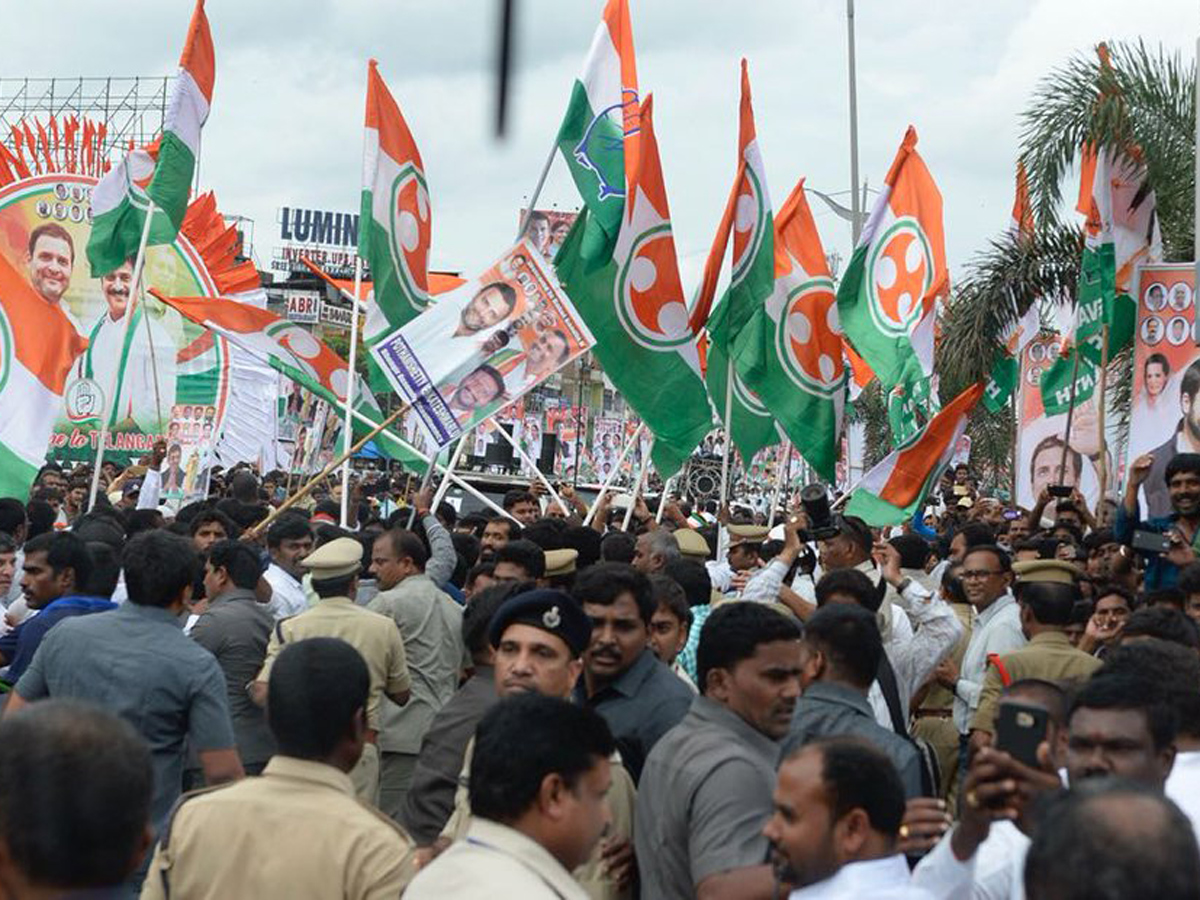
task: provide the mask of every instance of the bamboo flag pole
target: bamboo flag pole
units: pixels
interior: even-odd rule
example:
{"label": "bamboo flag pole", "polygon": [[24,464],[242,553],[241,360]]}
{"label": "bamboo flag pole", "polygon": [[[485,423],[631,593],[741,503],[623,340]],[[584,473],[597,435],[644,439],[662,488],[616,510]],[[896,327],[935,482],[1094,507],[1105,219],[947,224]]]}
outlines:
{"label": "bamboo flag pole", "polygon": [[399,408],[378,424],[336,458],[330,461],[322,471],[313,477],[288,498],[265,519],[243,534],[243,538],[252,540],[264,531],[271,522],[305,497],[324,479],[333,472],[347,459],[398,418],[409,408],[409,404],[402,404]]}

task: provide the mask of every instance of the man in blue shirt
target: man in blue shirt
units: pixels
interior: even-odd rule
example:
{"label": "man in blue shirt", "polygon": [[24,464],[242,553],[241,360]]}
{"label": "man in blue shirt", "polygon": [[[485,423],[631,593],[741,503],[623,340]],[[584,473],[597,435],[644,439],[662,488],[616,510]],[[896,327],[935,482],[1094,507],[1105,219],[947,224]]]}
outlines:
{"label": "man in blue shirt", "polygon": [[1200,546],[1200,453],[1178,453],[1167,463],[1164,476],[1172,510],[1170,515],[1141,520],[1138,499],[1139,487],[1149,478],[1155,459],[1150,453],[1138,457],[1131,465],[1123,502],[1118,508],[1114,528],[1115,539],[1130,547],[1136,531],[1151,531],[1169,536],[1171,543],[1167,552],[1147,554],[1144,583],[1144,589],[1148,591],[1175,586],[1181,568],[1196,560]]}
{"label": "man in blue shirt", "polygon": [[[37,612],[0,640],[0,657],[9,664],[5,679],[13,685],[27,668],[43,637],[56,623],[65,618],[115,609],[115,605],[107,599],[115,586],[120,563],[97,567],[90,551],[82,539],[69,532],[41,534],[25,544],[22,587],[28,608]],[[107,547],[97,548],[111,554]],[[109,582],[93,585],[93,581]]]}

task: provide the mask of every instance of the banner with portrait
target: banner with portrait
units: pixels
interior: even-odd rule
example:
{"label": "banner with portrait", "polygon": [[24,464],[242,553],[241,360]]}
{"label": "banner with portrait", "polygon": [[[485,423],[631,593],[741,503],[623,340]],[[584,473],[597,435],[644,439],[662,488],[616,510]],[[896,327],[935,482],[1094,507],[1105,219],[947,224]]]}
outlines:
{"label": "banner with portrait", "polygon": [[432,307],[370,348],[373,357],[401,399],[411,404],[430,439],[437,447],[443,447],[550,376],[593,344],[592,335],[558,283],[552,268],[524,238],[477,278],[440,297]]}
{"label": "banner with portrait", "polygon": [[[1099,470],[1101,443],[1099,438],[1098,391],[1085,401],[1077,402],[1072,416],[1070,440],[1063,455],[1068,414],[1047,415],[1041,397],[1041,375],[1059,358],[1060,344],[1057,335],[1043,333],[1029,343],[1021,354],[1020,379],[1017,404],[1017,454],[1016,503],[1026,509],[1033,509],[1043,489],[1059,482],[1079,490],[1091,510],[1096,509],[1102,494]],[[1110,487],[1117,483],[1116,463],[1119,459],[1120,430],[1110,415],[1106,421],[1108,482]]]}
{"label": "banner with portrait", "polygon": [[524,236],[545,259],[552,260],[578,217],[578,213],[555,210],[530,210],[524,209],[519,212],[519,226],[527,215],[531,217]]}
{"label": "banner with portrait", "polygon": [[[148,453],[156,440],[169,438],[169,427],[194,423],[181,417],[182,407],[213,409],[214,432],[219,431],[228,398],[228,356],[224,342],[154,299],[136,305],[131,328],[126,329],[126,315],[135,287],[132,283],[132,260],[102,278],[92,278],[85,253],[91,230],[91,196],[97,179],[85,175],[58,173],[25,178],[0,188],[0,253],[20,271],[27,272],[31,287],[49,303],[58,304],[90,346],[77,357],[65,387],[62,407],[51,439],[50,456],[62,460],[93,459],[105,409],[109,410],[111,425],[106,457],[122,464]],[[175,296],[215,295],[219,292],[200,252],[181,234],[173,244],[148,247],[142,284]],[[114,373],[120,370],[121,381],[115,404],[106,404]]]}
{"label": "banner with portrait", "polygon": [[1200,405],[1196,401],[1200,386],[1200,339],[1197,335],[1194,304],[1195,271],[1192,263],[1163,263],[1139,267],[1137,290],[1138,314],[1134,351],[1134,369],[1127,462],[1131,462],[1142,454],[1151,454],[1155,461],[1141,491],[1142,515],[1163,516],[1172,512],[1165,483],[1166,464],[1179,452],[1200,452]]}

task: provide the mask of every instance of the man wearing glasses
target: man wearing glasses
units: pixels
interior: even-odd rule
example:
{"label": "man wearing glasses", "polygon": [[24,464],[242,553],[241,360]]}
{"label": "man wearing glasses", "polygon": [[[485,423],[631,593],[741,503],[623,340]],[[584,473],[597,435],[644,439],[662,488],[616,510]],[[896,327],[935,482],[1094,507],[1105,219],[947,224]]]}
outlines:
{"label": "man wearing glasses", "polygon": [[941,666],[937,679],[954,694],[953,719],[960,736],[960,772],[965,772],[968,764],[968,744],[970,723],[978,707],[990,656],[1000,657],[1024,646],[1026,642],[1021,623],[1019,607],[1010,589],[1012,578],[1012,563],[1007,552],[995,545],[979,545],[971,548],[964,557],[960,578],[968,601],[975,611],[975,623],[959,671],[952,666]]}

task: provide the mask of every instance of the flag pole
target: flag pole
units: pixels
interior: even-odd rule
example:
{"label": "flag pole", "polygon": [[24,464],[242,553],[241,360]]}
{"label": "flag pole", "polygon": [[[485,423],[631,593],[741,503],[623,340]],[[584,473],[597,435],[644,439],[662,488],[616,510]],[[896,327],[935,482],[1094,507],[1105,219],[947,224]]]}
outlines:
{"label": "flag pole", "polygon": [[1096,512],[1099,513],[1104,507],[1104,500],[1107,495],[1108,479],[1109,478],[1106,434],[1106,393],[1107,371],[1109,360],[1109,327],[1107,323],[1102,326],[1101,360],[1097,393],[1097,420],[1099,447],[1099,463],[1100,499]]}
{"label": "flag pole", "polygon": [[652,436],[647,453],[642,462],[641,468],[639,472],[632,496],[632,501],[626,509],[622,525],[622,531],[628,531],[634,507],[642,490],[643,485],[648,473],[651,453],[654,445],[654,437]]}
{"label": "flag pole", "polygon": [[557,140],[552,145],[551,150],[544,164],[523,216],[516,240],[518,243],[525,235],[534,210],[541,193],[558,150]]}
{"label": "flag pole", "polygon": [[1073,349],[1074,357],[1072,367],[1072,371],[1067,418],[1065,428],[1058,481],[1059,487],[1064,484],[1067,461],[1075,404],[1080,353],[1078,341]]}
{"label": "flag pole", "polygon": [[790,462],[792,447],[790,439],[785,439],[783,446],[784,461],[780,466],[779,477],[772,497],[767,526],[769,530],[775,523],[775,517],[781,492],[784,484],[790,474]]}
{"label": "flag pole", "polygon": [[644,421],[638,426],[629,442],[627,442],[616,462],[603,483],[582,525],[587,526],[591,524],[601,500],[611,485],[633,447],[638,443],[641,434],[645,427]]}
{"label": "flag pole", "polygon": [[721,497],[721,508],[728,503],[729,473],[732,443],[731,430],[731,417],[734,370],[732,357],[728,357],[727,364],[725,400],[724,433],[724,449],[722,465],[720,493]]}
{"label": "flag pole", "polygon": [[523,464],[532,467],[536,477],[548,491],[552,499],[569,514],[569,510],[559,494],[537,465],[519,445],[518,441],[493,418],[490,418],[484,421],[490,422],[517,454]]}
{"label": "flag pole", "polygon": [[[359,316],[357,304],[352,309],[351,339],[349,353],[343,423],[343,461],[341,476],[342,492],[340,510],[340,523],[343,528],[348,528],[350,491],[350,448],[353,441],[353,435],[351,411],[353,407],[357,379],[356,362],[359,338]],[[354,295],[356,302],[361,289],[362,275],[362,259],[356,251],[355,263]]]}
{"label": "flag pole", "polygon": [[[449,461],[442,480],[434,496],[431,511],[435,511],[448,489],[450,482],[451,476],[460,460],[467,441],[472,431],[467,431],[460,439]],[[430,466],[426,474],[426,482],[422,486],[422,491],[431,479],[435,466]]]}
{"label": "flag pole", "polygon": [[[109,432],[109,422],[115,409],[122,370],[122,366],[119,360],[114,369],[108,392],[104,397],[104,411],[94,464],[88,504],[89,509],[94,508],[99,489],[99,483],[105,448]],[[139,292],[139,288],[155,206],[153,199],[148,199],[145,220],[133,271],[133,288],[130,292],[130,298],[126,309],[122,345],[128,338]]]}
{"label": "flag pole", "polygon": [[341,465],[343,461],[357,451],[399,417],[409,408],[409,404],[402,404],[399,408],[365,434],[362,438],[347,449],[338,457],[330,461],[321,472],[314,476],[289,497],[267,517],[242,535],[244,540],[253,540],[267,528],[273,520],[300,501]]}
{"label": "flag pole", "polygon": [[678,474],[668,479],[663,488],[662,494],[655,517],[656,524],[660,524],[662,520],[669,495],[678,478]]}
{"label": "flag pole", "polygon": [[857,108],[855,36],[854,21],[855,16],[854,0],[847,0],[848,71],[848,87],[850,130],[850,147],[852,230],[853,245],[857,246],[861,231],[861,209],[859,200],[858,185],[859,174]]}

